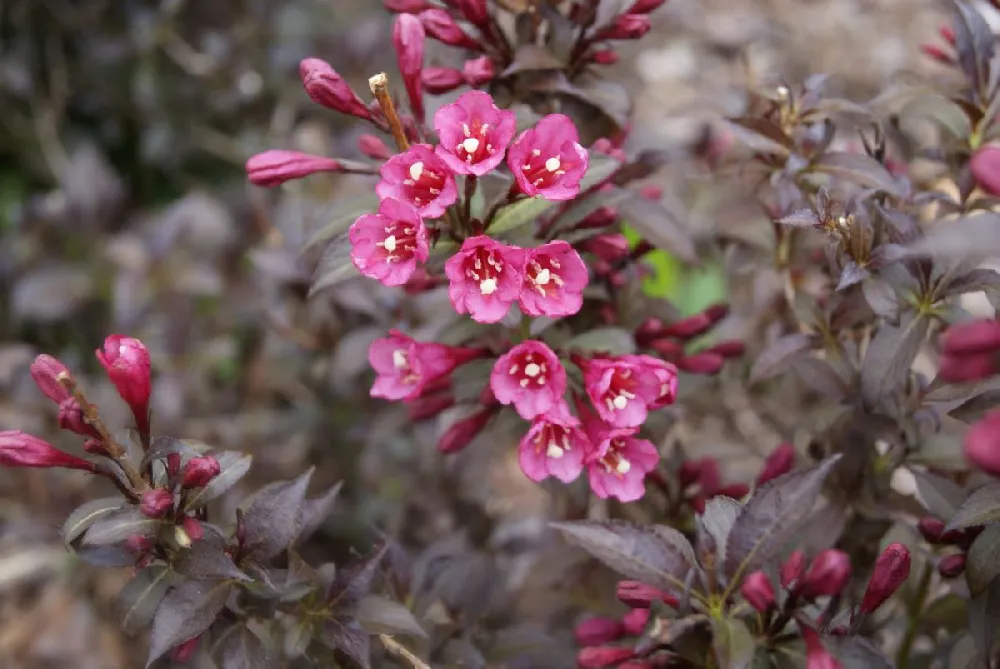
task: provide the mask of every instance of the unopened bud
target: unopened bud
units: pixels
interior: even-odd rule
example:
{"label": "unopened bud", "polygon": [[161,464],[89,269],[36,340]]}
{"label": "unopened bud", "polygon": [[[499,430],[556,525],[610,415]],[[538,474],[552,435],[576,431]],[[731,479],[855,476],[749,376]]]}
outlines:
{"label": "unopened bud", "polygon": [[645,629],[649,621],[651,613],[649,608],[635,608],[622,618],[625,633],[630,636],[640,636]]}
{"label": "unopened bud", "polygon": [[943,557],[938,564],[938,573],[944,578],[954,578],[962,574],[965,568],[966,562],[966,556],[963,552]]}
{"label": "unopened bud", "polygon": [[922,53],[943,64],[951,66],[955,64],[955,60],[953,56],[938,46],[933,44],[926,43],[919,45],[919,48]]}
{"label": "unopened bud", "polygon": [[975,355],[956,355],[946,354],[941,357],[938,373],[939,379],[951,383],[964,383],[983,380],[996,374],[1000,369],[997,364],[997,355],[990,353]]}
{"label": "unopened bud", "polygon": [[744,598],[753,608],[759,612],[764,613],[768,612],[775,607],[775,593],[772,585],[766,573],[762,571],[756,571],[747,576],[742,585],[740,591]]}
{"label": "unopened bud", "polygon": [[640,196],[648,200],[655,201],[660,201],[663,196],[663,189],[655,184],[649,184],[642,187],[639,191]]}
{"label": "unopened bud", "polygon": [[183,519],[181,526],[189,538],[192,542],[200,540],[204,537],[204,528],[202,524],[199,520],[188,516]]}
{"label": "unopened bud", "polygon": [[425,49],[425,30],[420,19],[415,14],[398,14],[393,25],[393,45],[396,52],[398,68],[402,76],[413,116],[422,122],[424,118],[424,111],[422,77]]}
{"label": "unopened bud", "polygon": [[[979,186],[989,194],[995,196],[1000,195],[1000,147],[996,144],[989,144],[978,149],[973,155],[969,162],[969,169]],[[992,322],[993,335],[995,339],[997,330],[1000,330],[1000,323]],[[973,323],[957,327],[971,329],[978,324]],[[995,342],[991,350],[996,350],[997,346]],[[985,331],[982,336],[989,336]],[[982,329],[988,329],[984,325]]]}
{"label": "unopened bud", "polygon": [[604,261],[612,263],[620,260],[624,258],[628,255],[630,243],[624,235],[619,233],[608,233],[594,236],[588,239],[581,245],[583,250],[593,254]]}
{"label": "unopened bud", "polygon": [[456,400],[453,394],[449,393],[444,393],[428,396],[422,396],[409,405],[409,414],[410,420],[416,422],[426,420],[436,416],[445,410],[455,405]]}
{"label": "unopened bud", "polygon": [[608,617],[594,617],[583,621],[574,628],[574,635],[578,644],[584,647],[602,645],[619,640],[624,634],[624,625],[616,619]]}
{"label": "unopened bud", "polygon": [[419,17],[427,35],[447,45],[474,50],[483,49],[479,42],[467,35],[448,13],[444,9],[431,8],[420,13]]}
{"label": "unopened bud", "polygon": [[802,580],[801,593],[806,597],[833,596],[841,593],[851,579],[851,566],[849,558],[845,552],[835,549],[823,550],[815,556],[808,570]]}
{"label": "unopened bud", "polygon": [[609,48],[597,50],[590,53],[589,58],[590,62],[600,65],[613,65],[619,62],[619,55],[616,50]]}
{"label": "unopened bud", "polygon": [[767,458],[757,478],[756,482],[758,486],[763,484],[787,473],[791,470],[794,464],[796,454],[794,445],[786,442],[779,445]]}
{"label": "unopened bud", "polygon": [[629,9],[629,14],[649,14],[665,4],[666,0],[637,0]]}
{"label": "unopened bud", "polygon": [[975,424],[967,431],[963,441],[963,450],[966,460],[983,471],[994,476],[1000,476],[1000,410],[993,410]]}
{"label": "unopened bud", "polygon": [[602,669],[615,666],[626,660],[633,658],[635,654],[633,650],[629,648],[606,646],[600,646],[596,647],[589,647],[581,649],[577,656],[577,666],[581,669]]}
{"label": "unopened bud", "polygon": [[749,492],[750,488],[747,484],[739,483],[732,483],[723,486],[713,493],[708,495],[708,499],[718,496],[723,496],[738,500],[746,496]]}
{"label": "unopened bud", "polygon": [[151,366],[149,353],[144,344],[136,338],[115,334],[108,336],[105,340],[103,349],[95,351],[96,356],[122,399],[129,406],[137,425],[140,434],[149,434],[148,411],[151,390]]}
{"label": "unopened bud", "polygon": [[359,149],[364,155],[377,160],[386,160],[390,158],[392,153],[384,141],[380,138],[371,134],[362,134],[358,140],[358,145]]}
{"label": "unopened bud", "polygon": [[632,580],[619,581],[616,590],[617,599],[629,606],[635,608],[649,608],[653,601],[661,601],[675,608],[679,605],[679,601],[670,593],[648,584]]}
{"label": "unopened bud", "polygon": [[871,613],[884,603],[907,580],[910,569],[910,553],[907,547],[899,543],[893,543],[888,546],[877,559],[873,573],[867,585],[860,608],[862,613]]}
{"label": "unopened bud", "polygon": [[424,0],[383,0],[384,7],[391,12],[398,13],[418,13],[434,6]]}
{"label": "unopened bud", "polygon": [[463,73],[457,69],[444,67],[427,67],[422,70],[421,78],[422,86],[424,90],[432,94],[441,94],[449,92],[465,84],[465,77]]}
{"label": "unopened bud", "polygon": [[709,348],[705,352],[717,354],[727,359],[736,358],[743,356],[746,350],[746,346],[744,342],[737,340],[727,340],[718,343]]}
{"label": "unopened bud", "polygon": [[917,528],[926,541],[932,544],[939,544],[946,527],[945,523],[938,519],[930,516],[922,517],[918,522]]}
{"label": "unopened bud", "polygon": [[60,404],[70,397],[70,393],[59,380],[64,376],[69,376],[70,372],[64,364],[52,356],[43,354],[36,357],[30,367],[30,373],[37,386],[51,400]]}
{"label": "unopened bud", "polygon": [[343,170],[343,165],[339,160],[294,151],[276,150],[269,150],[251,157],[247,162],[245,167],[249,181],[255,185],[266,187],[274,187],[291,180],[298,179],[318,172],[338,172]]}
{"label": "unopened bud", "polygon": [[71,455],[56,448],[44,440],[17,430],[0,431],[0,466],[15,468],[19,467],[34,468],[63,468],[78,469],[91,472],[96,471],[93,463]]}
{"label": "unopened bud", "polygon": [[78,401],[72,397],[68,397],[60,403],[58,417],[58,423],[60,428],[93,439],[100,440],[101,436],[97,429],[87,422],[82,408]]}
{"label": "unopened bud", "polygon": [[330,109],[366,120],[371,118],[368,109],[358,95],[336,70],[325,61],[315,58],[306,58],[300,62],[299,69],[300,78],[307,93],[314,102]]}
{"label": "unopened bud", "polygon": [[687,356],[675,361],[676,366],[683,371],[707,376],[714,375],[720,372],[726,360],[721,356],[717,354],[708,352],[702,352],[689,356]]}
{"label": "unopened bud", "polygon": [[834,658],[824,647],[821,642],[818,634],[813,630],[800,624],[801,633],[806,643],[806,669],[843,669],[841,663]]}
{"label": "unopened bud", "polygon": [[599,39],[614,40],[630,40],[639,39],[649,32],[651,25],[650,17],[640,14],[623,14],[610,26],[599,33]]}
{"label": "unopened bud", "polygon": [[494,64],[491,58],[485,55],[478,58],[466,60],[463,66],[462,72],[467,83],[471,86],[480,86],[493,80],[496,75]]}
{"label": "unopened bud", "polygon": [[715,324],[709,314],[702,312],[665,326],[660,336],[668,336],[686,340],[696,337],[708,331]]}
{"label": "unopened bud", "polygon": [[496,408],[492,407],[478,411],[470,416],[455,423],[446,431],[439,441],[437,449],[443,453],[455,453],[465,448],[485,427],[495,412]]}
{"label": "unopened bud", "polygon": [[591,213],[581,220],[578,224],[574,226],[574,229],[579,230],[604,228],[610,226],[618,220],[618,213],[615,208],[607,206],[602,206]]}
{"label": "unopened bud", "polygon": [[162,488],[158,488],[146,492],[141,496],[140,505],[140,509],[143,515],[152,518],[158,518],[162,517],[172,510],[174,505],[174,496],[169,490]]}
{"label": "unopened bud", "polygon": [[[942,350],[945,354],[958,355],[973,355],[1000,351],[1000,322],[993,320],[983,320],[951,326],[942,337]],[[1000,184],[1000,149],[994,149],[991,153],[998,156],[993,172],[987,175],[996,178]]]}
{"label": "unopened bud", "polygon": [[130,554],[138,556],[146,553],[151,550],[154,544],[150,538],[140,535],[130,535],[125,542],[125,548]]}
{"label": "unopened bud", "polygon": [[487,5],[487,0],[453,0],[452,4],[457,7],[464,17],[471,23],[476,26],[481,28],[485,26],[490,22],[490,18]]}
{"label": "unopened bud", "polygon": [[780,582],[782,587],[786,589],[791,589],[798,586],[796,585],[801,578],[805,564],[805,554],[801,551],[795,549],[790,555],[781,568],[780,573]]}
{"label": "unopened bud", "polygon": [[193,457],[184,467],[182,478],[182,487],[189,488],[203,487],[206,485],[220,473],[220,464],[216,458],[211,456]]}
{"label": "unopened bud", "polygon": [[201,637],[198,636],[175,647],[170,653],[170,657],[173,662],[180,663],[187,663],[193,658],[198,647]]}

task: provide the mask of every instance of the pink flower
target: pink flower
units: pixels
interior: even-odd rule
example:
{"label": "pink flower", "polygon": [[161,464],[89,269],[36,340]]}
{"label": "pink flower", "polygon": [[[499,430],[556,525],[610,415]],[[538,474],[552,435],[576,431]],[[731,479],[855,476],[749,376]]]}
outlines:
{"label": "pink flower", "polygon": [[525,475],[532,480],[538,482],[552,476],[565,483],[575,480],[583,470],[585,457],[593,450],[586,434],[579,427],[580,421],[570,413],[568,408],[561,402],[551,410],[537,417],[521,441],[519,448],[519,460],[521,468]]}
{"label": "pink flower", "polygon": [[105,339],[103,350],[97,350],[95,354],[123,400],[129,405],[140,433],[148,434],[148,405],[151,392],[151,365],[148,351],[142,342],[135,338],[114,334]]}
{"label": "pink flower", "polygon": [[426,385],[446,376],[458,366],[478,356],[479,350],[452,347],[440,344],[419,342],[396,330],[390,330],[388,337],[375,340],[369,348],[369,362],[378,375],[370,392],[371,396],[391,400],[413,400],[419,397]]}
{"label": "pink flower", "polygon": [[644,366],[655,375],[659,383],[659,396],[648,405],[649,410],[654,410],[673,404],[676,398],[678,385],[677,366],[649,355],[637,355],[627,357]]}
{"label": "pink flower", "polygon": [[580,181],[588,168],[588,153],[579,142],[577,130],[570,117],[560,114],[550,114],[541,119],[536,126],[523,132],[512,145],[507,156],[507,162],[521,191],[530,196],[540,195],[549,201],[563,201],[572,199],[579,193]]}
{"label": "pink flower", "polygon": [[354,264],[363,275],[376,279],[387,286],[398,286],[406,283],[414,273],[418,262],[426,261],[429,253],[426,229],[417,211],[410,205],[391,197],[387,197],[381,201],[377,214],[365,214],[358,218],[350,228],[349,237],[352,247],[351,257]]}
{"label": "pink flower", "polygon": [[532,316],[564,317],[577,313],[582,305],[583,298],[582,293],[589,280],[587,267],[577,252],[566,241],[556,240],[541,246],[525,250],[525,263],[524,284],[518,299],[520,307],[525,314]]}
{"label": "pink flower", "polygon": [[304,88],[311,99],[318,104],[337,111],[364,119],[371,118],[369,110],[347,82],[325,61],[315,58],[306,58],[300,62],[299,71]]}
{"label": "pink flower", "polygon": [[0,466],[9,467],[48,468],[55,467],[77,469],[94,472],[95,468],[93,463],[71,455],[57,449],[47,442],[39,438],[20,431],[0,431]]}
{"label": "pink flower", "polygon": [[585,388],[601,419],[612,427],[619,428],[639,427],[646,419],[649,407],[661,398],[661,382],[653,366],[636,356],[624,356],[617,358],[595,358],[590,360],[576,359],[577,364],[583,369]]}
{"label": "pink flower", "polygon": [[434,218],[441,216],[449,206],[457,200],[457,190],[453,174],[447,164],[435,154],[431,146],[427,144],[417,144],[412,146],[405,152],[392,157],[380,169],[382,180],[376,185],[376,191],[380,198],[394,198],[413,206],[421,217]]}
{"label": "pink flower", "polygon": [[567,379],[565,370],[554,352],[544,343],[532,339],[518,344],[496,361],[491,374],[490,387],[497,401],[505,405],[513,404],[516,411],[523,418],[530,420],[557,407],[566,389]]}
{"label": "pink flower", "polygon": [[503,158],[506,149],[514,135],[516,127],[516,116],[514,112],[499,109],[489,94],[481,91],[469,91],[460,96],[456,102],[442,107],[435,113],[434,124],[441,143],[435,148],[439,156],[447,162],[455,173],[481,176],[496,168]]}
{"label": "pink flower", "polygon": [[644,479],[647,473],[655,468],[659,461],[659,454],[652,442],[635,437],[636,428],[620,428],[596,427],[592,422],[588,430],[591,441],[597,448],[590,456],[587,462],[590,485],[596,495],[601,498],[613,497],[622,502],[628,502],[640,499],[645,493]]}
{"label": "pink flower", "polygon": [[525,253],[523,249],[502,244],[484,235],[466,239],[459,251],[449,258],[445,265],[445,272],[449,280],[449,296],[452,304],[458,314],[469,313],[472,318],[481,323],[493,323],[499,321],[506,315],[510,306],[520,296],[524,275]]}
{"label": "pink flower", "polygon": [[343,170],[343,164],[339,160],[294,151],[278,150],[269,150],[251,157],[244,166],[251,184],[267,187],[277,186],[287,181],[301,178],[319,172],[337,172]]}

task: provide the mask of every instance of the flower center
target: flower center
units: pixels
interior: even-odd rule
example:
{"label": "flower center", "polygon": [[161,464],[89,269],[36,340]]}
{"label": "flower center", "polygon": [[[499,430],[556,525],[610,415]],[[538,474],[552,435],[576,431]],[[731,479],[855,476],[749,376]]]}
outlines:
{"label": "flower center", "polygon": [[408,170],[410,177],[413,181],[417,181],[420,179],[424,169],[424,165],[422,161],[419,161],[412,163]]}
{"label": "flower center", "polygon": [[616,438],[611,440],[608,451],[600,461],[606,472],[613,474],[619,478],[624,477],[631,469],[631,462],[622,455],[625,444],[621,438]]}
{"label": "flower center", "polygon": [[555,459],[562,458],[571,448],[569,436],[569,430],[561,426],[549,423],[535,436],[534,442],[536,453],[540,453],[544,450],[546,456]]}
{"label": "flower center", "polygon": [[489,295],[493,294],[496,290],[497,286],[497,282],[495,278],[490,278],[483,280],[480,284],[480,290],[483,295]]}
{"label": "flower center", "polygon": [[487,296],[492,295],[499,287],[499,279],[505,267],[503,260],[494,252],[478,247],[468,258],[465,265],[465,275],[471,280],[479,284],[479,289],[482,295]]}
{"label": "flower center", "polygon": [[445,180],[445,175],[427,167],[423,161],[416,161],[409,166],[408,171],[409,178],[405,179],[403,184],[406,195],[418,208],[433,200],[441,193]]}
{"label": "flower center", "polygon": [[477,163],[495,153],[495,149],[487,137],[488,123],[481,123],[474,118],[471,122],[462,125],[464,139],[455,146],[455,153],[468,164]]}
{"label": "flower center", "polygon": [[631,376],[631,369],[617,369],[613,371],[610,385],[603,395],[603,399],[609,411],[621,411],[627,408],[630,401],[637,398],[633,391],[635,387],[635,381]]}
{"label": "flower center", "polygon": [[517,380],[521,388],[529,388],[530,385],[534,391],[543,388],[547,383],[547,362],[539,356],[537,356],[533,353],[527,353],[521,359],[514,362],[510,367],[509,374]]}
{"label": "flower center", "polygon": [[556,270],[560,269],[560,262],[549,256],[539,256],[529,262],[526,271],[526,280],[531,288],[544,296],[550,296],[558,291],[564,282]]}
{"label": "flower center", "polygon": [[402,349],[397,349],[393,351],[392,357],[393,359],[393,364],[395,368],[400,369],[407,367],[408,363],[406,354]]}
{"label": "flower center", "polygon": [[533,149],[527,161],[521,166],[528,181],[538,188],[546,188],[552,186],[565,172],[561,158],[557,155],[543,158],[540,149]]}
{"label": "flower center", "polygon": [[384,256],[386,263],[391,263],[412,258],[416,250],[416,229],[408,224],[400,222],[392,222],[384,228],[386,236],[383,241],[377,243],[378,247],[384,249]]}

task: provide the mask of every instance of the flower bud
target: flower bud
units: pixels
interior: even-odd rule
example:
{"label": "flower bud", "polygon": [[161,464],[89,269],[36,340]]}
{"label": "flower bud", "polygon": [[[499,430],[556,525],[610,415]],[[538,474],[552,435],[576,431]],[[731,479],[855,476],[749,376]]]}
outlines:
{"label": "flower bud", "polygon": [[59,428],[100,441],[101,437],[99,432],[91,425],[86,420],[81,406],[75,398],[69,396],[60,403],[58,417]]}
{"label": "flower bud", "polygon": [[674,362],[684,357],[684,346],[670,339],[665,338],[655,340],[649,343],[648,347],[660,355],[660,357],[667,361]]}
{"label": "flower bud", "polygon": [[455,405],[456,400],[454,396],[451,392],[420,397],[409,405],[409,416],[411,421],[416,422],[426,420],[436,416],[445,410]]}
{"label": "flower bud", "polygon": [[601,645],[616,641],[622,637],[624,633],[623,623],[613,618],[607,617],[594,617],[583,621],[574,628],[574,633],[577,643],[584,647]]}
{"label": "flower bud", "polygon": [[794,445],[786,442],[779,445],[767,458],[762,469],[757,478],[756,482],[758,486],[763,484],[787,473],[791,470],[794,464],[796,454]]}
{"label": "flower bud", "polygon": [[728,340],[717,343],[704,352],[710,353],[714,353],[727,359],[736,358],[743,356],[746,350],[746,346],[744,342],[737,340]]}
{"label": "flower bud", "polygon": [[588,239],[581,245],[583,250],[591,253],[601,259],[611,263],[616,262],[626,257],[629,251],[629,241],[623,234],[617,233],[607,233],[594,236]]}
{"label": "flower bud", "polygon": [[183,519],[181,526],[184,531],[191,541],[198,541],[204,537],[204,528],[202,524],[199,520],[188,516]]}
{"label": "flower bud", "polygon": [[604,49],[596,50],[590,53],[589,58],[590,62],[600,65],[613,65],[619,62],[619,54],[613,48],[608,48]]}
{"label": "flower bud", "polygon": [[426,91],[432,94],[441,94],[449,92],[465,84],[465,77],[462,72],[454,68],[438,67],[428,67],[423,69],[421,76],[422,87]]}
{"label": "flower bud", "polygon": [[952,28],[947,25],[943,25],[939,27],[939,33],[950,45],[955,46],[956,42],[956,36]]}
{"label": "flower bud", "polygon": [[187,462],[184,468],[181,483],[184,488],[189,488],[204,487],[220,473],[220,464],[217,459],[212,456],[202,456],[193,458]]}
{"label": "flower bud", "polygon": [[96,350],[96,355],[121,397],[130,408],[140,433],[148,434],[148,407],[151,390],[151,377],[149,353],[143,343],[135,338],[114,334],[105,339],[103,350]]}
{"label": "flower bud", "polygon": [[166,462],[166,469],[168,476],[173,477],[179,473],[182,459],[180,453],[171,453],[167,455]]}
{"label": "flower bud", "polygon": [[851,575],[851,566],[849,558],[842,550],[830,549],[819,552],[813,560],[802,581],[801,591],[804,596],[810,598],[822,596],[831,596],[839,594],[849,582]]}
{"label": "flower bud", "polygon": [[324,61],[316,58],[306,58],[300,62],[299,73],[304,87],[308,95],[314,102],[330,109],[366,120],[372,118],[368,109],[358,95],[333,67]]}
{"label": "flower bud", "polygon": [[708,499],[718,496],[723,496],[738,500],[743,498],[749,493],[750,489],[747,484],[739,483],[732,483],[723,486],[713,493],[706,495]]}
{"label": "flower bud", "polygon": [[944,578],[954,578],[958,576],[964,571],[966,562],[966,556],[963,552],[943,557],[938,564],[938,573]]}
{"label": "flower bud", "polygon": [[444,434],[439,441],[437,449],[443,453],[455,453],[465,448],[485,427],[495,412],[496,407],[490,407],[479,411],[453,424]]}
{"label": "flower bud", "polygon": [[173,648],[170,654],[171,661],[178,663],[185,663],[190,661],[194,656],[197,650],[201,637],[197,636]]}
{"label": "flower bud", "polygon": [[343,165],[339,160],[294,151],[276,150],[269,150],[251,157],[247,162],[245,168],[249,181],[257,186],[270,187],[277,186],[287,181],[301,178],[319,172],[335,172],[342,171]]}
{"label": "flower bud", "polygon": [[806,643],[806,669],[843,669],[841,663],[834,658],[823,646],[818,635],[815,631],[800,624],[800,629],[803,637]]}
{"label": "flower bud", "polygon": [[395,13],[418,13],[432,7],[432,5],[425,0],[383,0],[383,4],[388,11]]}
{"label": "flower bud", "polygon": [[46,468],[54,467],[76,469],[93,472],[95,468],[93,463],[71,455],[57,449],[46,441],[18,430],[0,431],[0,466],[11,467]]}
{"label": "flower bud", "polygon": [[413,116],[422,123],[425,115],[423,102],[422,73],[425,49],[425,30],[420,19],[415,14],[399,14],[394,22],[392,36],[394,48],[397,56],[397,62],[405,87]]}
{"label": "flower bud", "polygon": [[673,337],[686,340],[691,339],[707,332],[714,324],[714,322],[708,313],[702,312],[668,325],[664,327],[660,334],[661,337]]}
{"label": "flower bud", "polygon": [[910,553],[907,547],[899,543],[893,543],[886,547],[875,563],[875,568],[866,588],[860,608],[861,612],[867,614],[872,612],[884,603],[907,580],[910,569]]}
{"label": "flower bud", "polygon": [[655,665],[650,660],[632,659],[618,665],[618,669],[653,669]]}
{"label": "flower bud", "polygon": [[761,613],[767,613],[775,607],[775,593],[773,587],[766,574],[762,571],[757,571],[752,573],[745,578],[740,591],[746,601],[756,610]]}
{"label": "flower bud", "polygon": [[805,564],[805,556],[803,552],[799,550],[795,550],[790,555],[781,568],[780,573],[780,582],[782,587],[790,590],[797,587],[797,583],[802,575]]}
{"label": "flower bud", "polygon": [[666,0],[636,0],[636,2],[630,7],[629,12],[631,14],[649,14],[665,4]]}
{"label": "flower bud", "polygon": [[671,593],[641,582],[632,580],[625,580],[618,583],[616,591],[617,598],[628,606],[635,608],[649,608],[653,601],[661,601],[676,609],[680,602]]}
{"label": "flower bud", "polygon": [[581,669],[602,669],[615,666],[624,661],[633,658],[635,654],[633,650],[629,648],[606,646],[600,646],[596,647],[589,647],[581,649],[577,656],[577,666]]}
{"label": "flower bud", "polygon": [[630,636],[640,636],[647,626],[651,614],[650,609],[644,608],[635,608],[624,616],[622,619],[625,633]]}
{"label": "flower bud", "polygon": [[427,35],[447,45],[474,50],[482,50],[482,46],[463,31],[450,15],[444,9],[431,8],[420,13],[419,18]]}
{"label": "flower bud", "polygon": [[630,14],[622,14],[612,25],[602,31],[599,35],[599,39],[614,40],[632,40],[641,38],[651,29],[651,22],[649,17],[641,14]]}
{"label": "flower bud", "polygon": [[955,60],[953,56],[937,45],[924,43],[918,46],[922,53],[945,65],[955,65]]}
{"label": "flower bud", "polygon": [[684,489],[698,481],[708,458],[694,460],[685,460],[681,465],[678,471],[678,480],[681,488]]}
{"label": "flower bud", "polygon": [[391,157],[392,153],[388,147],[382,139],[372,134],[362,134],[358,140],[358,146],[360,151],[366,156],[378,160],[387,160]]}
{"label": "flower bud", "polygon": [[470,23],[480,28],[489,24],[490,20],[487,4],[487,0],[453,0],[453,4]]}
{"label": "flower bud", "polygon": [[663,336],[664,323],[658,318],[654,317],[648,317],[636,328],[635,333],[636,342],[641,346],[645,346],[650,342]]}
{"label": "flower bud", "polygon": [[467,83],[471,86],[476,87],[494,80],[496,74],[493,62],[489,57],[484,55],[478,58],[466,60],[463,66],[462,73]]}
{"label": "flower bud", "polygon": [[710,376],[719,373],[724,365],[725,359],[721,356],[717,354],[708,352],[701,352],[690,356],[687,356],[675,361],[676,366],[681,370],[696,374]]}
{"label": "flower bud", "polygon": [[[979,186],[989,194],[995,196],[1000,195],[1000,146],[993,144],[989,144],[978,149],[973,155],[969,162],[969,169]],[[1000,323],[994,325],[1000,328]]]}
{"label": "flower bud", "polygon": [[174,496],[169,490],[162,488],[157,488],[152,490],[145,492],[140,499],[140,509],[143,515],[152,518],[158,518],[162,517],[172,510],[174,505]]}
{"label": "flower bud", "polygon": [[70,397],[70,393],[60,382],[60,377],[70,375],[68,368],[56,358],[45,353],[36,357],[30,367],[30,373],[38,388],[52,401],[60,404]]}
{"label": "flower bud", "polygon": [[597,209],[587,216],[574,226],[574,230],[579,230],[603,228],[611,225],[617,221],[618,217],[618,213],[616,209],[606,205]]}
{"label": "flower bud", "polygon": [[942,350],[944,354],[959,355],[973,355],[1000,351],[1000,322],[993,320],[981,320],[952,326],[947,330],[942,338]]}
{"label": "flower bud", "polygon": [[107,456],[108,452],[104,443],[100,439],[94,438],[89,438],[84,441],[83,447],[84,451],[90,454]]}
{"label": "flower bud", "polygon": [[946,526],[944,522],[931,516],[927,516],[920,519],[916,527],[926,541],[932,544],[936,544],[940,543]]}
{"label": "flower bud", "polygon": [[993,410],[987,414],[967,431],[963,443],[963,449],[965,457],[971,464],[985,472],[994,476],[1000,476],[1000,410]]}
{"label": "flower bud", "polygon": [[128,552],[136,556],[141,555],[151,550],[153,546],[152,540],[147,537],[140,535],[130,535],[125,542],[125,547]]}
{"label": "flower bud", "polygon": [[941,357],[939,365],[938,375],[941,380],[951,383],[963,383],[982,380],[994,375],[999,371],[995,354],[986,353],[977,355],[956,355],[946,354]]}

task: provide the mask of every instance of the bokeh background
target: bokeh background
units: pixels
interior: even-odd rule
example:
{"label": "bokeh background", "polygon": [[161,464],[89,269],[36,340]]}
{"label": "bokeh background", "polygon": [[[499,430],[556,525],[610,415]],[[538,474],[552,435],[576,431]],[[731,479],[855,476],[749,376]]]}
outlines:
{"label": "bokeh background", "polygon": [[[542,575],[530,567],[549,508],[545,491],[523,478],[505,445],[492,445],[489,458],[444,460],[434,452],[435,425],[409,429],[405,411],[389,412],[369,399],[366,349],[371,340],[427,306],[361,281],[308,296],[318,256],[301,248],[336,206],[372,189],[370,180],[321,176],[273,192],[247,186],[241,169],[247,156],[267,148],[288,148],[355,159],[361,126],[310,103],[297,82],[297,62],[308,55],[329,60],[360,92],[375,71],[394,72],[389,15],[377,0],[0,0],[0,429],[24,429],[78,453],[80,445],[56,431],[56,410],[31,383],[27,367],[38,352],[52,353],[74,369],[110,424],[125,427],[127,415],[92,355],[107,333],[140,336],[152,352],[155,372],[153,420],[156,432],[254,453],[255,466],[241,490],[316,466],[315,485],[345,481],[338,512],[309,548],[320,560],[345,557],[349,547],[365,548],[377,526],[413,546],[426,547],[462,528],[490,527],[493,560],[480,576],[506,592],[529,620],[558,614],[546,607]],[[943,75],[944,69],[919,54],[919,43],[934,41],[944,13],[933,0],[672,0],[654,16],[654,32],[641,42],[625,45],[614,75],[636,95],[630,147],[669,149],[677,158],[658,179],[667,191],[687,152],[720,115],[740,113],[748,84],[798,82],[812,72],[830,73],[841,95],[864,101],[896,83]],[[113,600],[129,571],[86,568],[59,543],[59,524],[73,506],[109,491],[80,473],[0,470],[0,668],[130,669],[144,664],[145,640],[124,637],[113,620]],[[649,288],[689,313],[725,297],[724,283],[711,267],[687,275],[662,255]],[[429,62],[448,66],[455,53],[431,49]],[[700,426],[717,450],[734,441]],[[772,444],[765,421],[756,421],[761,443]],[[219,513],[230,513],[241,496],[237,490]]]}

